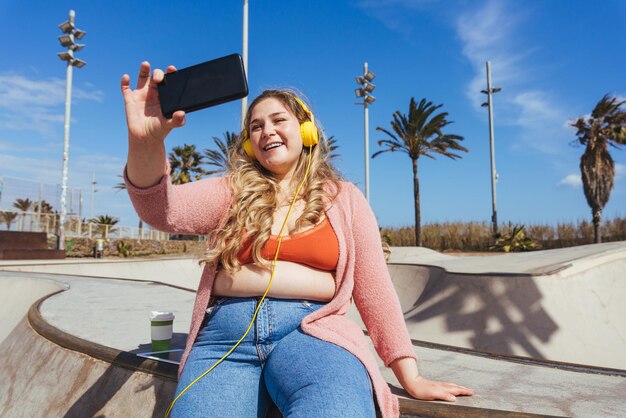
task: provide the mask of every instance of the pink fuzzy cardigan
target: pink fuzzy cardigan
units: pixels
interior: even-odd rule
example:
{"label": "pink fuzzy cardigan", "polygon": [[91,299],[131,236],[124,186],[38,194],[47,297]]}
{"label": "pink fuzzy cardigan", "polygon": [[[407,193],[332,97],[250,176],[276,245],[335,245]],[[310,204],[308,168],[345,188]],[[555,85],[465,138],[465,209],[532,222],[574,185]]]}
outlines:
{"label": "pink fuzzy cardigan", "polygon": [[[400,305],[385,262],[378,228],[373,212],[359,189],[351,183],[342,182],[338,196],[326,207],[326,213],[339,241],[339,260],[336,271],[336,291],[332,300],[326,305],[302,319],[301,328],[305,333],[345,348],[359,359],[369,372],[379,409],[385,418],[399,416],[398,399],[391,392],[380,371],[360,326],[346,316],[353,299],[366,326],[376,351],[387,367],[396,359],[409,357],[416,358],[406,327]],[[231,190],[225,177],[210,178],[177,186],[172,185],[167,164],[166,173],[159,184],[145,189],[136,188],[129,180],[124,169],[124,177],[131,200],[140,218],[154,228],[171,233],[204,234],[225,224],[232,199]],[[198,333],[211,295],[211,291],[216,272],[216,264],[205,265],[197,293],[189,335],[179,371],[182,369]]]}

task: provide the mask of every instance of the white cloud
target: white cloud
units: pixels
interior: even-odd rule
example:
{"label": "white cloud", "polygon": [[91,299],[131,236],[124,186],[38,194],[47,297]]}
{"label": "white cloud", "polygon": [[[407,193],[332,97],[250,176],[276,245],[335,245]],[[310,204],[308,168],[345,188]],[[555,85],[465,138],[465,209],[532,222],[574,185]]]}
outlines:
{"label": "white cloud", "polygon": [[[463,44],[463,54],[470,62],[474,69],[474,75],[468,86],[466,94],[477,110],[485,98],[479,92],[486,88],[486,61],[491,61],[492,85],[500,87],[520,82],[524,79],[524,72],[520,61],[529,53],[514,45],[514,33],[522,20],[522,14],[515,14],[507,12],[501,2],[490,1],[485,3],[484,7],[460,14],[456,21],[456,32]],[[519,51],[515,54],[510,52],[514,50]]]}
{"label": "white cloud", "polygon": [[626,177],[626,165],[624,164],[616,163],[615,166],[615,179],[617,180]]}
{"label": "white cloud", "polygon": [[[0,74],[0,128],[14,130],[23,130],[34,131],[44,134],[49,134],[53,128],[64,121],[64,108],[66,83],[64,79],[57,78],[37,79],[31,79],[21,75],[12,73]],[[99,90],[86,90],[74,85],[72,91],[72,99],[77,101],[84,100],[102,101],[103,92]]]}
{"label": "white cloud", "polygon": [[[511,148],[519,150],[525,146],[550,154],[555,154],[561,151],[563,147],[574,139],[574,132],[568,123],[569,116],[565,106],[549,92],[526,87],[535,76],[530,58],[536,47],[523,44],[518,32],[525,22],[527,13],[516,2],[514,6],[505,2],[488,1],[481,7],[460,14],[456,22],[456,31],[463,44],[463,53],[474,69],[474,75],[466,90],[467,97],[473,105],[477,112],[484,113],[481,105],[487,98],[479,91],[486,89],[486,61],[491,60],[492,86],[502,88],[502,92],[494,95],[494,112],[499,123],[520,128],[518,137],[520,141],[511,143]],[[517,7],[510,11],[505,7]]]}
{"label": "white cloud", "polygon": [[557,184],[557,186],[563,186],[572,188],[576,189],[582,186],[582,182],[580,174],[571,174],[560,180]]}

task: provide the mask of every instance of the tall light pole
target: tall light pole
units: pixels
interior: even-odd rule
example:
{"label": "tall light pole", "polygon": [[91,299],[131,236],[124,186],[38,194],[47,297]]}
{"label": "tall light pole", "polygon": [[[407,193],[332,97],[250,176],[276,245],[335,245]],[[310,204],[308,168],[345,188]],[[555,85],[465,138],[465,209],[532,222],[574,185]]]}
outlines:
{"label": "tall light pole", "polygon": [[[248,79],[248,0],[243,0],[243,35],[242,56],[245,74]],[[241,105],[241,131],[244,127],[244,121],[245,115],[247,108],[247,96],[242,98]]]}
{"label": "tall light pole", "polygon": [[486,61],[487,85],[487,90],[481,90],[481,92],[487,95],[487,102],[482,104],[483,107],[488,107],[490,143],[490,155],[491,177],[492,205],[492,216],[493,230],[494,238],[498,232],[496,201],[496,183],[498,179],[498,176],[496,172],[495,161],[494,136],[493,117],[493,111],[492,94],[500,92],[502,88],[492,87],[491,80],[491,65],[490,61]]}
{"label": "tall light pole", "polygon": [[356,76],[356,82],[361,86],[354,91],[357,98],[363,98],[363,102],[359,102],[355,103],[364,106],[364,125],[365,157],[365,188],[367,201],[370,202],[369,181],[369,117],[368,106],[376,100],[371,94],[375,90],[375,85],[370,83],[375,78],[375,74],[368,70],[368,63],[365,61],[363,76]]}
{"label": "tall light pole", "polygon": [[68,166],[69,139],[70,129],[71,94],[72,82],[72,71],[73,67],[81,68],[87,63],[74,57],[74,53],[82,49],[84,45],[75,43],[75,39],[82,39],[87,32],[80,30],[75,27],[75,14],[74,10],[70,10],[69,15],[69,20],[59,25],[59,27],[64,34],[58,37],[62,46],[67,48],[67,52],[58,53],[59,58],[67,62],[66,77],[66,92],[65,111],[64,134],[64,145],[62,174],[61,197],[60,230],[58,247],[61,251],[65,249],[65,232],[64,227],[67,208],[66,207],[67,188]]}
{"label": "tall light pole", "polygon": [[93,219],[94,217],[94,194],[99,190],[95,189],[95,185],[98,183],[95,180],[95,170],[93,173],[91,185],[91,210],[90,215],[91,213],[90,219]]}

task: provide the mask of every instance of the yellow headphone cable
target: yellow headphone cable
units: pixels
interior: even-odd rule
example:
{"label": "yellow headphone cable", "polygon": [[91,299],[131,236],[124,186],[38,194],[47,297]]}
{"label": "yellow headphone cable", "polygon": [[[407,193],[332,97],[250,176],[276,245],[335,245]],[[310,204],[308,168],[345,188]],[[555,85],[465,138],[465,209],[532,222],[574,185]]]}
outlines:
{"label": "yellow headphone cable", "polygon": [[255,310],[252,320],[243,336],[239,340],[225,355],[183,389],[172,402],[166,411],[165,418],[169,418],[169,415],[174,405],[183,394],[192,386],[209,373],[219,364],[229,356],[244,339],[248,334],[251,329],[261,305],[270,289],[274,276],[276,264],[285,228],[291,212],[297,200],[299,193],[307,178],[311,162],[313,144],[309,144],[309,154],[305,174],[297,189],[293,200],[290,206],[286,217],[280,230],[278,240],[276,252],[272,264],[272,269],[269,282],[267,287]]}

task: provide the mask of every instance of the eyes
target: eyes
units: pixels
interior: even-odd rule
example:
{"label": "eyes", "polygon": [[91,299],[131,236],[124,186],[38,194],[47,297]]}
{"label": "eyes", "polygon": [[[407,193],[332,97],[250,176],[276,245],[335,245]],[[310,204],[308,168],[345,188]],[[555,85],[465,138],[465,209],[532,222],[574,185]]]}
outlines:
{"label": "eyes", "polygon": [[[259,123],[253,123],[250,128],[251,133],[252,132],[260,132],[263,127],[263,125]],[[274,119],[273,118],[272,123],[275,125],[280,125],[287,121],[287,119],[283,117],[278,117]]]}

